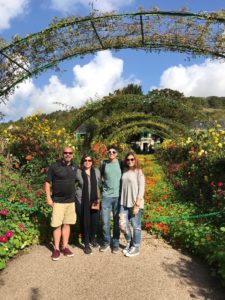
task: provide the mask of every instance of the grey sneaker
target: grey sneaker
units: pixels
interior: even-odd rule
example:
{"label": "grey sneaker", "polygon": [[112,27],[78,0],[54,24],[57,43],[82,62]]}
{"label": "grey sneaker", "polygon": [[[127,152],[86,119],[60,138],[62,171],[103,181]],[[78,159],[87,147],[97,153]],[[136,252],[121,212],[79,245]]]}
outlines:
{"label": "grey sneaker", "polygon": [[139,255],[139,248],[137,247],[132,246],[129,251],[125,254],[125,256],[130,257],[134,256]]}
{"label": "grey sneaker", "polygon": [[131,242],[127,243],[125,247],[122,251],[124,255],[129,252],[130,247],[130,243]]}
{"label": "grey sneaker", "polygon": [[90,245],[94,248],[98,248],[99,246],[99,244],[96,239],[93,239],[90,243]]}
{"label": "grey sneaker", "polygon": [[119,253],[119,247],[114,246],[112,249],[112,253],[116,254]]}
{"label": "grey sneaker", "polygon": [[91,250],[90,246],[85,246],[84,249],[84,253],[88,255],[91,255],[92,253],[92,248]]}
{"label": "grey sneaker", "polygon": [[108,245],[102,245],[99,249],[100,252],[105,252],[109,250],[110,248],[110,246]]}

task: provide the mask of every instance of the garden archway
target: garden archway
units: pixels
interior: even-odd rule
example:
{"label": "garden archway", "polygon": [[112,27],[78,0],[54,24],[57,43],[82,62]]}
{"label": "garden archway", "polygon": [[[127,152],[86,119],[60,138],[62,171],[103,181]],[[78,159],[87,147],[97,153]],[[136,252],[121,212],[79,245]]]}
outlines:
{"label": "garden archway", "polygon": [[225,12],[221,11],[210,13],[200,13],[156,11],[141,11],[133,14],[111,14],[107,13],[99,16],[93,14],[86,17],[70,17],[53,20],[49,28],[37,33],[29,35],[24,38],[16,36],[10,44],[6,45],[4,41],[0,39],[0,102],[5,102],[8,96],[13,93],[16,86],[23,81],[30,77],[38,75],[46,69],[56,67],[59,62],[76,56],[81,57],[89,53],[94,53],[101,50],[110,49],[118,50],[127,48],[138,49],[142,49],[150,52],[164,50],[168,51],[185,52],[192,55],[201,55],[218,58],[225,58]]}

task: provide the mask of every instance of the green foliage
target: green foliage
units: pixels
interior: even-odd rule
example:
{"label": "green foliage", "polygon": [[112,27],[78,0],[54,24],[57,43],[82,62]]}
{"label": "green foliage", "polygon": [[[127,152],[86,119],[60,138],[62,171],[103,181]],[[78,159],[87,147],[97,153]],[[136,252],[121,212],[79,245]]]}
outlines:
{"label": "green foliage", "polygon": [[131,84],[127,84],[129,85],[120,90],[116,90],[114,93],[114,95],[124,95],[128,94],[133,95],[143,95],[142,87],[139,85]]}

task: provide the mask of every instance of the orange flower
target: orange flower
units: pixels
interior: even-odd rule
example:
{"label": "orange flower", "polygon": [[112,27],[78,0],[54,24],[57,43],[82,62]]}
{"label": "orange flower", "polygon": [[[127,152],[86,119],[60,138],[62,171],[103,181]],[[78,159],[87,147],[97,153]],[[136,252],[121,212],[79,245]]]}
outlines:
{"label": "orange flower", "polygon": [[25,159],[27,160],[31,160],[33,156],[30,154],[26,156]]}

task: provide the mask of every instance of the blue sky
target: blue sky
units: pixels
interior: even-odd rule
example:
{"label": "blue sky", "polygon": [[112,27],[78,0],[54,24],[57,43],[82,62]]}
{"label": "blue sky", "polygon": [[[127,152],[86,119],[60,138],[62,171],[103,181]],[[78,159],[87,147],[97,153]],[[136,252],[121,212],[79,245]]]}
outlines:
{"label": "blue sky", "polygon": [[[62,72],[55,72],[49,71],[41,75],[36,79],[29,80],[21,84],[14,94],[5,105],[0,103],[0,111],[6,114],[4,121],[13,120],[38,112],[48,112],[64,108],[54,103],[57,102],[76,107],[80,106],[90,99],[98,99],[109,93],[130,83],[141,84],[145,93],[152,88],[170,88],[179,90],[187,96],[208,96],[212,95],[225,96],[225,63],[201,58],[188,60],[187,55],[169,52],[153,53],[147,53],[141,50],[122,50],[117,52],[111,51],[103,51],[93,55],[87,55],[83,59],[75,58],[60,65]],[[62,17],[69,15],[88,15],[92,8],[91,1],[94,8],[103,11],[136,12],[141,5],[146,11],[155,6],[162,10],[178,10],[185,6],[192,12],[208,12],[215,11],[225,8],[225,0],[191,0],[181,1],[173,0],[169,1],[123,0],[7,0],[0,0],[0,35],[9,42],[12,36],[18,34],[22,37],[29,33],[37,32],[47,27],[54,16]]]}

